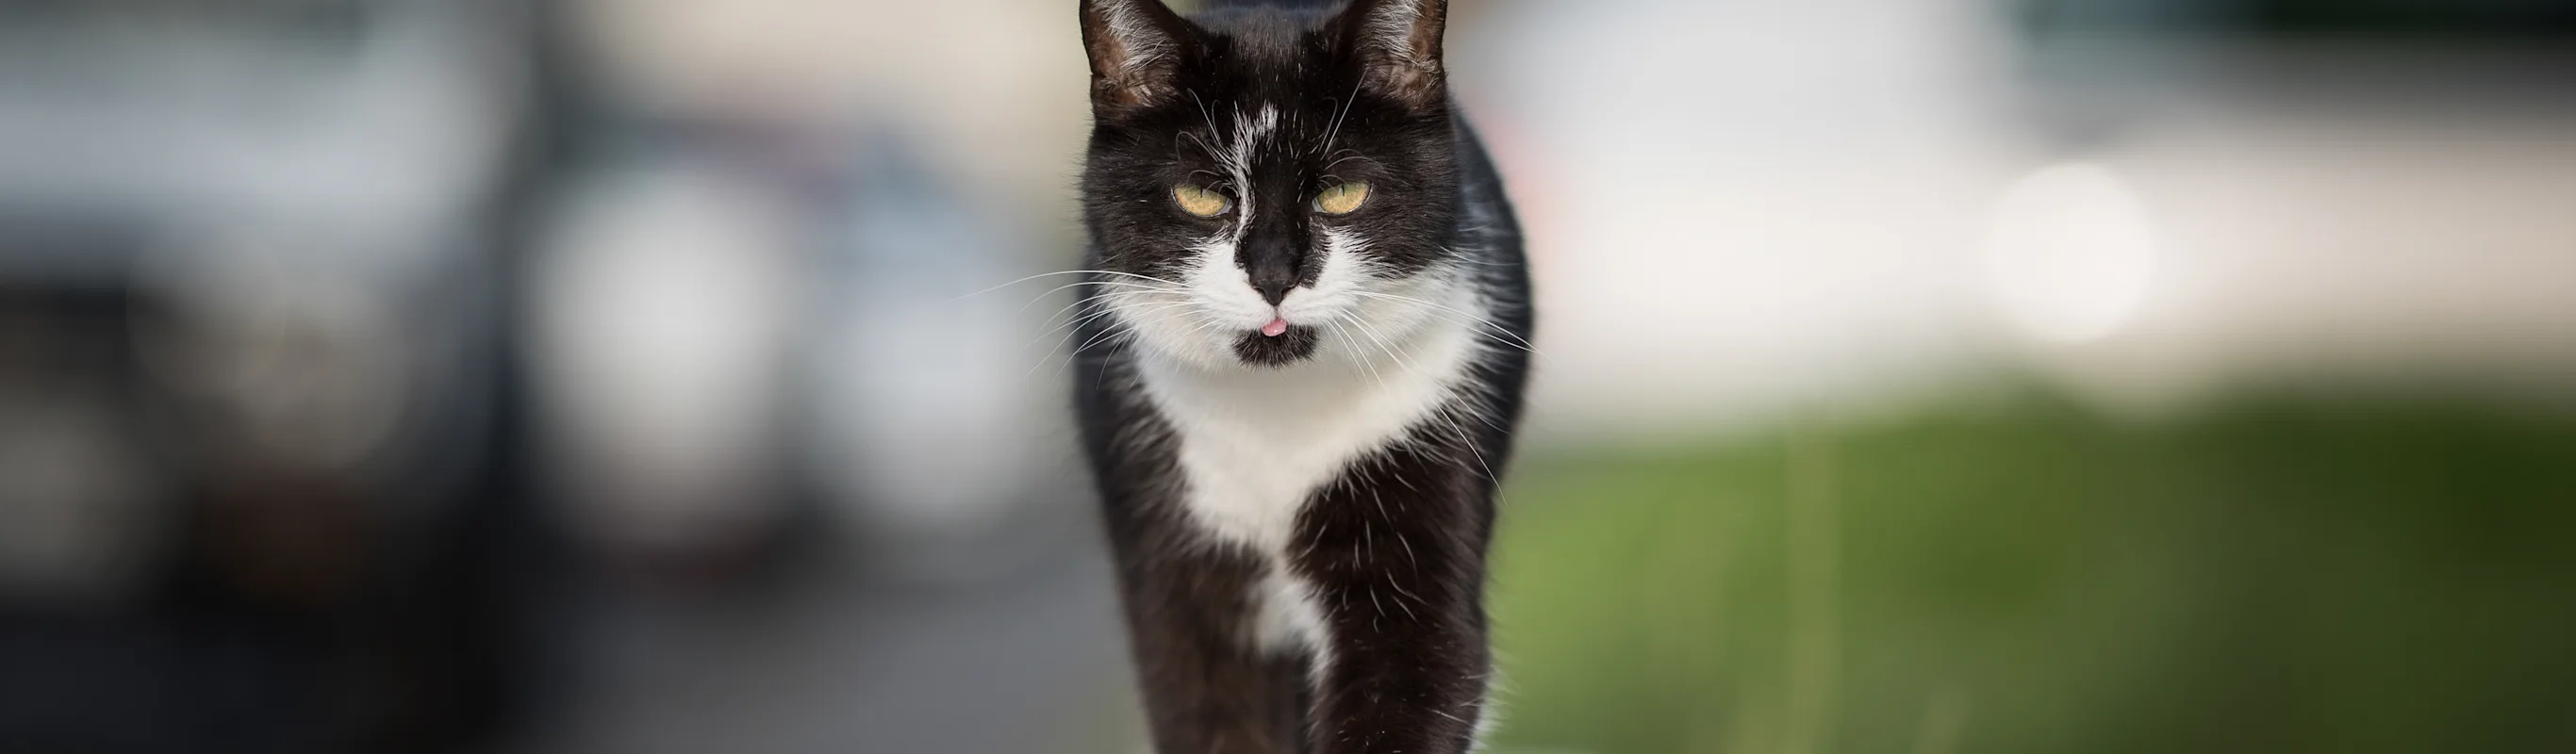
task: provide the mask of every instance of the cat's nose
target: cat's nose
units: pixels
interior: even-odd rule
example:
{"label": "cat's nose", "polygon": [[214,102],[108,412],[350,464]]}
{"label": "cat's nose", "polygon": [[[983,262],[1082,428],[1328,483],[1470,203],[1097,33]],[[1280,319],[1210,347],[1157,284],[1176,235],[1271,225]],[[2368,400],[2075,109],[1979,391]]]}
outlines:
{"label": "cat's nose", "polygon": [[1269,269],[1257,269],[1251,272],[1251,284],[1270,305],[1279,306],[1295,283],[1295,275],[1283,265]]}
{"label": "cat's nose", "polygon": [[1298,245],[1285,239],[1263,239],[1252,243],[1243,261],[1251,286],[1273,306],[1278,306],[1301,279],[1303,262]]}

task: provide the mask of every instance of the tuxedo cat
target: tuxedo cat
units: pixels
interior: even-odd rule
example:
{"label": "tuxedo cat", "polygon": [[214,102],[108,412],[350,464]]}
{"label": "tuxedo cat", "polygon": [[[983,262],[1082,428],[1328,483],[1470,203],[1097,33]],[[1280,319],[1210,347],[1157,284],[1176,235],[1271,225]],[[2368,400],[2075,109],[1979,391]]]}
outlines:
{"label": "tuxedo cat", "polygon": [[1531,352],[1532,313],[1518,227],[1493,166],[1448,95],[1442,55],[1446,0],[1222,3],[1184,19],[1156,0],[1080,0],[1095,122],[1081,186],[1089,242],[1077,319],[1076,396],[1086,449],[1104,504],[1153,741],[1162,754],[1462,752],[1474,746],[1492,674],[1483,592],[1499,477],[1510,454]]}

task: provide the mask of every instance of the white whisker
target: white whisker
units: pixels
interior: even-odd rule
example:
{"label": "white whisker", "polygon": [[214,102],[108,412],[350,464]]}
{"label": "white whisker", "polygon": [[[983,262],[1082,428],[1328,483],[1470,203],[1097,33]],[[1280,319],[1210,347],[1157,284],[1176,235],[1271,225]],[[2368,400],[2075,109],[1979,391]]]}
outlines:
{"label": "white whisker", "polygon": [[[1083,315],[1065,323],[1051,328],[1030,341],[1027,345],[1034,345],[1038,340],[1069,328],[1077,330],[1083,324],[1093,322],[1118,313],[1116,309],[1105,306],[1098,311]],[[1129,312],[1130,316],[1157,312],[1173,308],[1188,306],[1194,303],[1189,301],[1161,302]]]}
{"label": "white whisker", "polygon": [[1390,389],[1382,374],[1375,366],[1372,359],[1363,351],[1357,349],[1360,345],[1339,323],[1331,320],[1326,320],[1326,324],[1332,327],[1339,336],[1346,340],[1351,340],[1356,353],[1360,358],[1361,363],[1378,383],[1382,389]]}
{"label": "white whisker", "polygon": [[1402,301],[1414,303],[1471,320],[1473,324],[1479,324],[1492,329],[1494,334],[1511,339],[1506,342],[1541,358],[1547,358],[1536,347],[1507,328],[1477,315],[1421,299],[1399,295],[1355,290],[1350,293],[1360,296]]}
{"label": "white whisker", "polygon": [[1154,291],[1179,294],[1186,291],[1171,287],[1113,281],[1086,281],[1064,285],[1039,294],[1021,307],[1018,311],[1023,312],[1040,301],[1058,292],[1073,288],[1090,285],[1131,288],[1138,288]]}
{"label": "white whisker", "polygon": [[966,299],[1000,290],[1015,285],[1047,277],[1067,275],[1092,274],[1119,276],[1144,280],[1167,285],[1180,286],[1180,282],[1139,274],[1108,270],[1083,269],[1048,272],[1032,275],[956,297],[952,301]]}

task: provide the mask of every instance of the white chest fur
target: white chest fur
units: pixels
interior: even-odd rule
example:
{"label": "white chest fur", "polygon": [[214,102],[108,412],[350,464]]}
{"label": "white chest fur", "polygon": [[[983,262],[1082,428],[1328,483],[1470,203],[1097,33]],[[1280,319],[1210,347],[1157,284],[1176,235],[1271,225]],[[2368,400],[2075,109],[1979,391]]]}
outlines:
{"label": "white chest fur", "polygon": [[1179,362],[1149,357],[1141,360],[1145,387],[1178,435],[1178,462],[1186,483],[1185,503],[1191,516],[1216,538],[1274,558],[1285,551],[1301,509],[1321,487],[1339,477],[1351,463],[1388,446],[1412,426],[1429,418],[1453,394],[1477,348],[1476,333],[1467,327],[1437,318],[1399,338],[1337,337],[1329,329],[1315,357],[1277,370],[1247,367],[1215,373]]}

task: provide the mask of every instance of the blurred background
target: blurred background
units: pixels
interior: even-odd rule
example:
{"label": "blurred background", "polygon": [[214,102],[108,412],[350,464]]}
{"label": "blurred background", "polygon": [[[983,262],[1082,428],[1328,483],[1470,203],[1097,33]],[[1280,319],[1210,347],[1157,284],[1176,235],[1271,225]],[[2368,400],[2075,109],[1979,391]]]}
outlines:
{"label": "blurred background", "polygon": [[[1140,728],[1106,565],[1064,411],[1064,278],[1079,256],[1072,187],[1087,119],[1084,64],[1069,0],[0,0],[0,752],[1140,752]],[[1506,496],[1492,602],[1506,683],[1501,754],[2576,750],[2576,148],[2576,2],[2517,0],[1455,0],[1449,46],[1456,90],[1492,143],[1527,223],[1543,309],[1535,406]]]}

